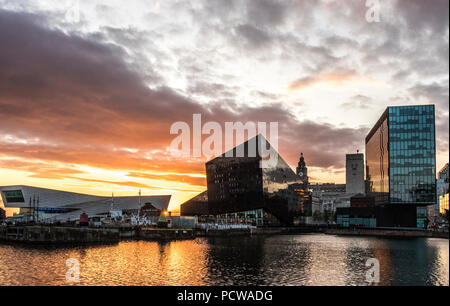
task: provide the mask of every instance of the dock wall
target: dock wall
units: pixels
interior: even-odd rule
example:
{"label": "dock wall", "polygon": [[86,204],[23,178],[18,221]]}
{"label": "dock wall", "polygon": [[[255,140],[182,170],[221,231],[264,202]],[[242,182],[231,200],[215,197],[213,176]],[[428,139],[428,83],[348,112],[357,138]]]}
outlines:
{"label": "dock wall", "polygon": [[338,235],[342,235],[365,236],[374,236],[406,238],[423,237],[445,238],[449,238],[449,232],[437,232],[421,230],[394,229],[365,229],[361,228],[349,229],[337,228],[339,229],[331,229],[325,230],[325,234]]}
{"label": "dock wall", "polygon": [[118,242],[120,239],[119,230],[115,229],[107,229],[67,227],[41,226],[9,226],[7,227],[0,227],[0,240],[8,242],[42,243],[60,244],[61,243],[91,243]]}

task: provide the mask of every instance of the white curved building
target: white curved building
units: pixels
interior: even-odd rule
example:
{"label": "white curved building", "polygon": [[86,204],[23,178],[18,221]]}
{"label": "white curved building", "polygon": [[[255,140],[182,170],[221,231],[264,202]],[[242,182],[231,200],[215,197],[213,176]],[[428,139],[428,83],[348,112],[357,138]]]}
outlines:
{"label": "white curved building", "polygon": [[152,206],[162,211],[167,210],[171,197],[170,195],[154,196],[137,196],[109,197],[97,196],[49,189],[20,185],[15,186],[6,186],[0,187],[0,193],[5,207],[10,208],[19,208],[23,211],[32,210],[39,211],[40,220],[44,220],[50,218],[55,221],[67,221],[78,220],[82,212],[87,213],[90,217],[107,214],[111,209],[113,204],[113,210],[131,210],[138,209],[146,203],[151,203]]}

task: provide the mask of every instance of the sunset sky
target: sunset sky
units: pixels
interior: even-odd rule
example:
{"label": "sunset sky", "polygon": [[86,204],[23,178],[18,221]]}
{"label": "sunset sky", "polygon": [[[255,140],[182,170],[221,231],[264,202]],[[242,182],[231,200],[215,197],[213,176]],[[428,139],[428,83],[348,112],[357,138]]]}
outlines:
{"label": "sunset sky", "polygon": [[437,171],[448,161],[449,79],[449,0],[380,0],[380,22],[367,22],[365,17],[367,9],[365,0],[283,0],[195,0],[88,1],[62,0],[46,1],[0,0],[0,185],[28,185],[100,195],[137,195],[141,188],[144,195],[173,194],[169,209],[176,209],[180,203],[206,189],[204,158],[177,158],[167,149],[174,136],[170,134],[170,125],[178,120],[191,124],[193,113],[202,114],[202,121],[279,122],[279,153],[294,168],[302,151],[305,156],[311,181],[344,183],[345,179],[345,154],[364,150],[364,137],[387,106],[436,103]]}

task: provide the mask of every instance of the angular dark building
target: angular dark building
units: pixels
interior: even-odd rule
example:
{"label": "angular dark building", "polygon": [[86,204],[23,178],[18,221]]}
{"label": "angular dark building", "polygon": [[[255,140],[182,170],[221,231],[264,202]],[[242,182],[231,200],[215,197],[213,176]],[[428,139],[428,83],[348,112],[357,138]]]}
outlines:
{"label": "angular dark building", "polygon": [[[368,195],[375,197],[375,206],[383,208],[374,210],[377,214],[377,226],[425,227],[426,213],[426,206],[436,204],[435,119],[435,105],[418,105],[416,106],[408,106],[388,107],[366,137],[366,173],[368,185]],[[347,209],[345,214],[351,219],[351,209]],[[343,214],[343,210],[339,212]]]}
{"label": "angular dark building", "polygon": [[[289,184],[300,182],[299,178],[262,135],[258,135],[233,149],[206,163],[206,170],[208,194],[208,200],[210,213],[217,216],[218,222],[228,223],[245,222],[260,226],[271,226],[292,223],[292,218],[291,212],[294,208],[289,207],[288,199],[280,196],[279,190],[287,189]],[[276,157],[276,164],[269,167],[262,167],[261,151],[253,148],[261,148],[264,144],[269,145],[264,149]],[[240,151],[242,157],[237,157]]]}
{"label": "angular dark building", "polygon": [[[213,217],[215,222],[219,224],[249,224],[257,226],[274,226],[290,224],[298,207],[294,205],[292,200],[284,196],[283,190],[288,190],[289,185],[301,183],[300,179],[261,134],[206,163],[207,189],[207,195],[194,198],[181,205],[181,215],[196,215],[204,221]],[[270,152],[276,162],[268,167],[263,166],[265,158],[261,157],[257,148],[266,145],[265,151]],[[204,204],[207,197],[207,205]]]}
{"label": "angular dark building", "polygon": [[6,219],[6,211],[0,207],[0,220],[2,220]]}
{"label": "angular dark building", "polygon": [[180,214],[183,216],[197,216],[208,215],[210,214],[209,210],[208,201],[207,191],[204,191],[187,201],[180,205]]}

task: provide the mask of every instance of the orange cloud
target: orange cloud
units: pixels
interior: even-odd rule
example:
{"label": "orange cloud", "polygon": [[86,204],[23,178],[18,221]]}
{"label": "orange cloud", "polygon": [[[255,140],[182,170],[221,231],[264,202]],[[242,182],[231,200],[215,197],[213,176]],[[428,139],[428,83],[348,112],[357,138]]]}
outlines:
{"label": "orange cloud", "polygon": [[338,73],[331,73],[314,76],[305,77],[298,79],[291,83],[288,87],[289,91],[295,91],[315,86],[319,84],[330,84],[334,86],[340,86],[351,83],[361,83],[376,84],[381,82],[372,79],[368,77],[363,77],[352,71],[346,71]]}

